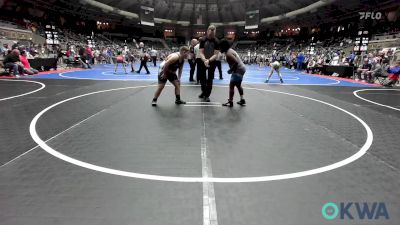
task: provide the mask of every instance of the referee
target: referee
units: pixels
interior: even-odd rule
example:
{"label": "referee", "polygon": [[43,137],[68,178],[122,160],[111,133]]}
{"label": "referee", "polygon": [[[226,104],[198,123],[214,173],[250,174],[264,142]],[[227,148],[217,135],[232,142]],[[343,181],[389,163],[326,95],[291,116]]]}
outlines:
{"label": "referee", "polygon": [[210,102],[210,97],[212,89],[215,69],[216,69],[216,62],[219,52],[219,41],[216,37],[216,28],[214,25],[210,25],[207,30],[207,34],[205,37],[201,38],[199,47],[200,51],[200,58],[199,62],[205,66],[198,66],[199,71],[199,78],[201,85],[202,92],[199,96],[199,98],[203,98],[205,102]]}

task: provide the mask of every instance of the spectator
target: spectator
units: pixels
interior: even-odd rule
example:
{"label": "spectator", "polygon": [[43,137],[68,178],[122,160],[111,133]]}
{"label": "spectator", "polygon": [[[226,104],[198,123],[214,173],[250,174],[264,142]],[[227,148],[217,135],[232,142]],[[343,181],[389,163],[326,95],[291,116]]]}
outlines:
{"label": "spectator", "polygon": [[354,63],[356,56],[353,51],[352,53],[351,51],[351,53],[347,58],[348,60],[347,61],[349,62],[349,66],[354,66]]}
{"label": "spectator", "polygon": [[314,73],[314,70],[316,66],[316,63],[314,59],[312,58],[314,57],[310,57],[309,61],[307,65],[307,73],[310,73],[311,70],[311,73]]}
{"label": "spectator", "polygon": [[72,46],[70,47],[69,47],[66,53],[66,57],[71,61],[74,61],[75,57],[75,51],[73,46]]}
{"label": "spectator", "polygon": [[113,57],[113,52],[111,48],[109,47],[108,46],[107,51],[106,58],[108,63],[111,64],[113,64],[112,55]]}
{"label": "spectator", "polygon": [[157,49],[156,51],[153,47],[150,51],[150,54],[154,67],[156,67],[157,57],[158,54]]}
{"label": "spectator", "polygon": [[4,58],[4,67],[10,69],[10,70],[12,69],[13,74],[15,77],[19,77],[19,75],[23,75],[23,67],[20,61],[20,57],[19,59],[20,54],[19,50],[15,49],[14,50]]}
{"label": "spectator", "polygon": [[94,60],[93,62],[95,63],[93,64],[97,64],[101,63],[101,60],[100,55],[101,57],[100,53],[100,50],[96,48],[93,52]]}
{"label": "spectator", "polygon": [[204,62],[203,62],[201,57],[200,54],[200,43],[201,42],[197,41],[195,46],[193,48],[195,60],[196,70],[196,78],[197,84],[199,84],[201,75],[200,73],[204,70],[205,70],[204,66]]}
{"label": "spectator", "polygon": [[358,68],[357,71],[357,76],[356,80],[362,80],[362,76],[366,77],[365,76],[366,72],[370,71],[372,67],[370,63],[369,65],[369,61],[368,59],[364,59],[364,63],[361,68]]}
{"label": "spectator", "polygon": [[87,45],[85,51],[86,59],[85,57],[87,64],[91,65],[89,64],[93,64],[93,60],[92,62],[94,56],[93,53],[92,49]]}
{"label": "spectator", "polygon": [[190,50],[188,58],[188,62],[190,66],[190,72],[189,81],[192,82],[194,81],[194,74],[196,66],[196,60],[195,47],[198,43],[198,40],[196,39],[192,39],[191,41]]}
{"label": "spectator", "polygon": [[3,47],[0,48],[0,55],[5,56],[8,52],[8,44],[3,44]]}
{"label": "spectator", "polygon": [[330,63],[330,65],[339,65],[339,60],[340,58],[338,54],[336,53],[334,53],[332,59]]}
{"label": "spectator", "polygon": [[26,51],[24,50],[20,52],[20,56],[19,57],[22,64],[24,68],[24,72],[27,74],[31,75],[39,73],[38,72],[38,70],[37,70],[33,68],[32,69],[28,60]]}
{"label": "spectator", "polygon": [[83,68],[87,69],[87,68],[91,69],[90,65],[87,61],[87,59],[86,61],[87,56],[85,48],[81,47],[78,46],[79,50],[78,51],[79,57],[78,62],[79,60]]}
{"label": "spectator", "polygon": [[13,50],[18,48],[18,42],[14,41],[12,46],[11,49]]}
{"label": "spectator", "polygon": [[29,51],[29,54],[34,57],[37,57],[38,55],[37,46],[32,46]]}
{"label": "spectator", "polygon": [[64,54],[62,48],[59,46],[56,47],[57,53],[57,62],[61,64],[62,62],[63,64],[63,56]]}
{"label": "spectator", "polygon": [[378,60],[375,64],[373,69],[370,71],[366,72],[366,81],[369,83],[374,83],[375,79],[375,77],[387,77],[388,74],[387,73],[384,69],[384,65],[383,67],[381,63],[382,60]]}
{"label": "spectator", "polygon": [[303,69],[303,65],[305,58],[304,54],[301,52],[300,52],[297,57],[297,70],[301,70]]}

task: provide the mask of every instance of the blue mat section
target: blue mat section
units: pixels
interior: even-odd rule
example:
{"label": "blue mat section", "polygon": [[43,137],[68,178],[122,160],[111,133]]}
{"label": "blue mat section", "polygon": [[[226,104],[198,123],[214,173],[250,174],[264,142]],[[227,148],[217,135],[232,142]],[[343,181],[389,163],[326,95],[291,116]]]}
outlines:
{"label": "blue mat section", "polygon": [[[119,66],[116,74],[114,74],[114,66],[116,65],[106,64],[96,65],[93,69],[74,71],[61,73],[38,75],[31,78],[43,79],[78,79],[101,80],[120,80],[147,81],[156,82],[157,80],[158,67],[154,67],[152,64],[148,63],[148,67],[151,74],[147,75],[143,68],[140,74],[130,72],[130,66],[127,67],[127,74],[124,73],[122,66]],[[327,77],[321,77],[305,74],[299,71],[282,68],[281,71],[283,77],[284,83],[283,85],[299,85],[344,86],[350,86],[369,87],[369,84],[355,83]],[[250,84],[281,85],[279,79],[278,75],[274,73],[268,84],[264,83],[270,70],[269,66],[260,68],[256,65],[247,65],[247,71],[244,77],[244,83]],[[215,84],[229,84],[230,75],[225,72],[228,70],[228,66],[225,62],[222,66],[223,80],[219,80],[219,73],[217,69],[215,72],[216,79],[214,81]],[[182,83],[189,83],[189,74],[190,68],[188,63],[184,64],[182,79]],[[139,65],[135,64],[135,69],[138,69]]]}

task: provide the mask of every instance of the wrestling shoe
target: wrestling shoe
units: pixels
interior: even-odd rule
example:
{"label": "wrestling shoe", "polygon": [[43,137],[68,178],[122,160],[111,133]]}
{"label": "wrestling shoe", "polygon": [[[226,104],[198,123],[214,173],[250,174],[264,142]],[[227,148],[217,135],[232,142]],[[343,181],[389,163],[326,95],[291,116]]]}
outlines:
{"label": "wrestling shoe", "polygon": [[242,99],[236,103],[240,105],[242,106],[246,105],[246,103],[245,99]]}
{"label": "wrestling shoe", "polygon": [[224,106],[229,107],[233,107],[233,102],[228,100],[229,101],[221,105]]}
{"label": "wrestling shoe", "polygon": [[175,104],[179,105],[182,104],[186,104],[186,102],[181,100],[177,100],[176,99]]}

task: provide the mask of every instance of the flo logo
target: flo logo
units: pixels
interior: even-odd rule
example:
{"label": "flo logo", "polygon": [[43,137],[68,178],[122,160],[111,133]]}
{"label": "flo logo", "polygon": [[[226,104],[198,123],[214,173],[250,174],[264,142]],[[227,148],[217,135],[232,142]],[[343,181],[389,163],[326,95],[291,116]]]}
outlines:
{"label": "flo logo", "polygon": [[366,19],[379,20],[382,18],[382,13],[380,12],[359,12],[360,18],[360,20]]}
{"label": "flo logo", "polygon": [[389,220],[389,215],[385,203],[380,202],[366,203],[350,202],[346,203],[342,202],[338,204],[331,202],[327,202],[329,203],[324,204],[321,211],[322,213],[322,217],[328,220],[332,220],[338,218],[342,220],[348,219],[349,220],[359,219],[360,220],[378,220],[382,219]]}

